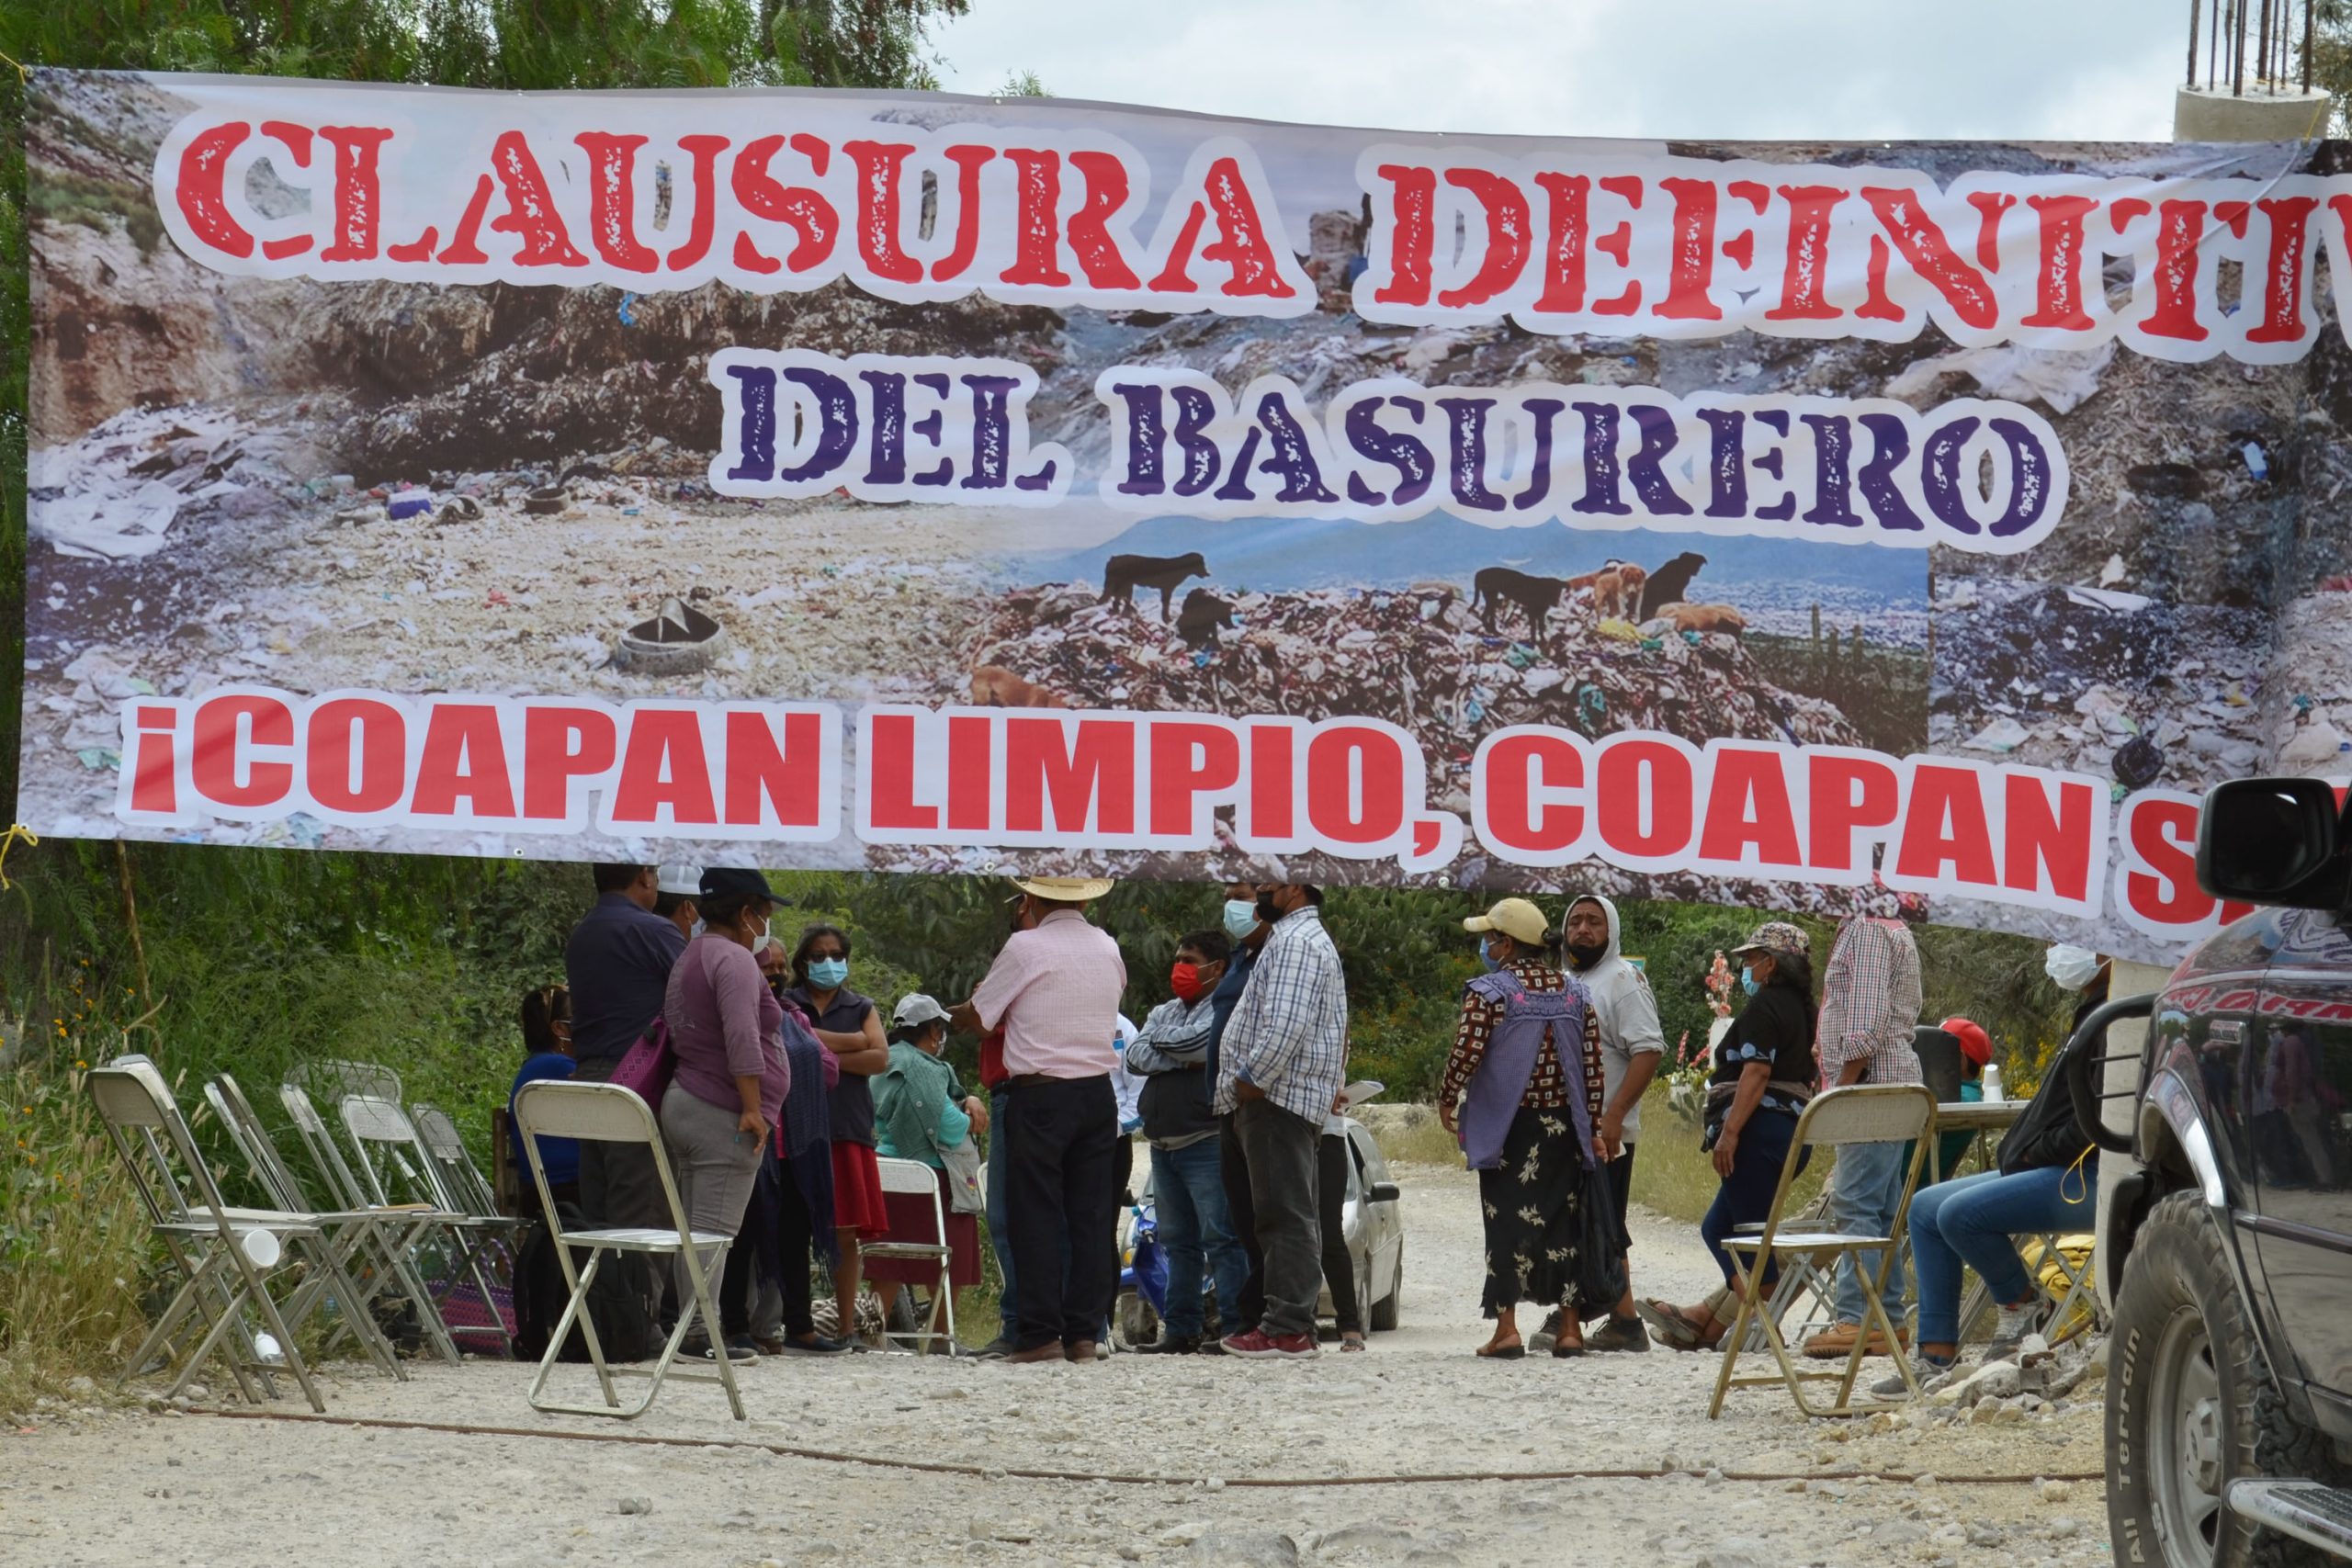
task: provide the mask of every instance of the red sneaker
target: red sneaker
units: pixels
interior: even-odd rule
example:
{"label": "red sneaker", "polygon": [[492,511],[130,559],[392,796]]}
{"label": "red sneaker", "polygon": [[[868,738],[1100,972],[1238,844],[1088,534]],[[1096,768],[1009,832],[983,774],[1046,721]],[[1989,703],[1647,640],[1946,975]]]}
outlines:
{"label": "red sneaker", "polygon": [[1244,1332],[1227,1335],[1219,1342],[1227,1354],[1241,1357],[1264,1358],[1278,1354],[1271,1338],[1260,1329],[1254,1327]]}
{"label": "red sneaker", "polygon": [[1311,1333],[1271,1337],[1272,1354],[1287,1359],[1313,1359],[1320,1355],[1319,1345],[1317,1337]]}
{"label": "red sneaker", "polygon": [[1319,1355],[1319,1348],[1314,1336],[1309,1334],[1269,1336],[1261,1329],[1252,1329],[1243,1333],[1227,1337],[1221,1343],[1227,1354],[1253,1359],[1308,1359]]}

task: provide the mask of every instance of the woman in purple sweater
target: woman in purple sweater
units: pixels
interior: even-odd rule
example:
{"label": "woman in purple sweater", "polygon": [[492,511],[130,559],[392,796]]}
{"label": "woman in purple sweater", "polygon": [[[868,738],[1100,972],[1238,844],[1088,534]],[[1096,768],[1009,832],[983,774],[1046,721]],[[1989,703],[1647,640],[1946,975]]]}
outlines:
{"label": "woman in purple sweater", "polygon": [[[766,984],[753,953],[766,942],[775,897],[758,871],[712,867],[702,874],[700,906],[706,930],[688,944],[670,973],[663,1010],[676,1065],[659,1118],[679,1197],[692,1230],[734,1236],[741,1227],[766,1141],[791,1084],[781,1036],[782,1007]],[[736,1361],[756,1358],[747,1334],[728,1341],[724,1353]],[[687,1348],[716,1359],[707,1323],[690,1337]],[[683,1257],[677,1266],[677,1296],[684,1309],[694,1298]],[[714,1292],[724,1270],[724,1251],[709,1263],[708,1277]]]}

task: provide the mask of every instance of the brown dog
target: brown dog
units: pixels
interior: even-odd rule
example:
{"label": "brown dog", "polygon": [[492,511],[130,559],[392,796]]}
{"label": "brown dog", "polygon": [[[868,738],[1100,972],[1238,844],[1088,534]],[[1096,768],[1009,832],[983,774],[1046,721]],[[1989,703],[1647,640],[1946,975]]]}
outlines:
{"label": "brown dog", "polygon": [[1744,615],[1733,606],[1721,604],[1689,604],[1677,602],[1660,606],[1651,619],[1665,619],[1678,632],[1694,632],[1703,635],[1723,631],[1736,637],[1744,635],[1746,624]]}
{"label": "brown dog", "polygon": [[975,705],[1035,708],[1061,708],[1069,705],[1061,696],[998,665],[982,665],[973,671],[971,680],[972,701]]}
{"label": "brown dog", "polygon": [[1647,575],[1645,570],[1636,563],[1614,562],[1595,574],[1591,590],[1595,619],[1617,618],[1631,619],[1639,606]]}

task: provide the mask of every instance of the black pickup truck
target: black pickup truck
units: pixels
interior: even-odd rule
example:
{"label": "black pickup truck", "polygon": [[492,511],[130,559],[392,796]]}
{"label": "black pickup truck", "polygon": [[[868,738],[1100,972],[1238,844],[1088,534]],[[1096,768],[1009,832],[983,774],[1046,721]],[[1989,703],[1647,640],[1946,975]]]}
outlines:
{"label": "black pickup truck", "polygon": [[[2113,1319],[2107,1400],[2107,1495],[2116,1562],[2195,1566],[2352,1561],[2352,818],[2335,791],[2316,780],[2243,780],[2217,787],[2205,800],[2198,854],[2199,881],[2211,895],[2258,907],[2202,942],[2155,995],[2115,999],[2086,1021],[2065,1055],[2078,1117],[2103,1150],[2098,1258]],[[2143,1050],[2103,1049],[2110,1024],[2138,1016],[2148,1019]]]}

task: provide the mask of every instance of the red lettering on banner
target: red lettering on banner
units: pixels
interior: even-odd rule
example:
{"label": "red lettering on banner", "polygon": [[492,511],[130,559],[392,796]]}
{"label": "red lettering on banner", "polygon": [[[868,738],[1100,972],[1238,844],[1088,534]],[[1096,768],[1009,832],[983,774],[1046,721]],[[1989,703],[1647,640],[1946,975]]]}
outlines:
{"label": "red lettering on banner", "polygon": [[272,807],[285,800],[293,785],[294,769],[289,762],[255,761],[246,756],[246,746],[290,747],[295,739],[293,716],[286,702],[273,695],[230,694],[209,698],[195,710],[190,746],[191,781],[197,794],[219,807],[247,810]]}
{"label": "red lettering on banner", "polygon": [[917,726],[912,715],[889,713],[874,715],[865,752],[871,784],[866,795],[866,814],[874,829],[888,831],[933,831],[939,826],[937,808],[917,803],[914,797]]}
{"label": "red lettering on banner", "polygon": [[[820,757],[824,737],[824,717],[814,712],[791,712],[775,720],[762,713],[729,711],[725,719],[725,822],[734,826],[756,826],[763,822],[763,807],[782,826],[814,829],[820,822],[822,770]],[[783,730],[783,746],[777,744],[777,728]]]}
{"label": "red lettering on banner", "polygon": [[984,146],[959,144],[946,148],[944,155],[957,168],[955,239],[949,252],[933,264],[930,275],[937,282],[959,277],[976,257],[980,240],[983,213],[981,174],[983,167],[995,157],[995,149]]}
{"label": "red lettering on banner", "polygon": [[2156,257],[2154,270],[2155,306],[2142,324],[2143,333],[2187,342],[2203,342],[2209,335],[2206,326],[2198,320],[2198,284],[2206,203],[2193,200],[2166,200],[2159,206]]}
{"label": "red lettering on banner", "polygon": [[[417,816],[468,817],[478,819],[513,818],[515,815],[510,771],[497,709],[489,704],[439,704],[433,706],[416,768],[411,808]],[[461,814],[458,804],[461,797],[468,804]]]}
{"label": "red lettering on banner", "polygon": [[1532,731],[1497,737],[1487,743],[1476,775],[1481,807],[1478,829],[1481,840],[1510,858],[1536,863],[1563,863],[1585,832],[1586,808],[1574,797],[1584,785],[1584,755],[1577,746],[1560,734]]}
{"label": "red lettering on banner", "polygon": [[2084,307],[2085,277],[2089,261],[2085,225],[2097,202],[2086,196],[2033,196],[2027,200],[2039,217],[2040,247],[2036,276],[2038,309],[2021,319],[2024,326],[2071,331],[2089,331],[2095,323]]}
{"label": "red lettering on banner", "polygon": [[1860,193],[1913,271],[1934,286],[1963,324],[1980,330],[1991,329],[1999,320],[1999,303],[1989,282],[1978,269],[1960,256],[1942,230],[1922,204],[1917,193],[1903,187],[1863,187]]}
{"label": "red lettering on banner", "polygon": [[1952,867],[1959,881],[1979,886],[1999,886],[1989,825],[1978,773],[1973,768],[1918,762],[1913,769],[1910,794],[1892,871],[1902,877],[1926,881],[1940,878],[1947,864]]}
{"label": "red lettering on banner", "polygon": [[[786,136],[773,135],[749,142],[734,162],[729,182],[736,200],[753,217],[787,225],[797,236],[793,247],[781,263],[760,251],[748,232],[736,235],[733,257],[736,265],[757,275],[772,275],[783,269],[800,274],[817,268],[831,257],[841,221],[833,204],[813,187],[786,186],[770,173],[770,163],[788,144]],[[793,151],[808,160],[814,176],[822,178],[830,163],[831,146],[816,136],[797,133],[788,139]]]}
{"label": "red lettering on banner", "polygon": [[1833,211],[1852,193],[1837,186],[1782,185],[1777,192],[1791,206],[1780,303],[1764,312],[1767,321],[1832,321],[1843,312],[1826,299]]}
{"label": "red lettering on banner", "polygon": [[1367,845],[1385,842],[1403,830],[1406,818],[1405,780],[1406,763],[1402,749],[1390,732],[1369,725],[1339,725],[1319,730],[1308,744],[1306,797],[1308,822],[1314,832],[1335,844]]}
{"label": "red lettering on banner", "polygon": [[533,706],[525,715],[523,815],[526,818],[563,821],[571,816],[572,784],[577,779],[603,774],[613,765],[618,733],[612,716],[599,708]]}
{"label": "red lettering on banner", "polygon": [[1781,751],[1727,747],[1712,751],[1712,776],[1699,852],[1702,861],[1741,863],[1749,845],[1755,846],[1763,866],[1798,868],[1804,860]]}
{"label": "red lettering on banner", "polygon": [[1068,162],[1084,178],[1085,194],[1080,209],[1069,218],[1067,227],[1067,240],[1091,288],[1103,291],[1140,289],[1141,284],[1107,224],[1128,201],[1131,186],[1127,170],[1120,159],[1108,152],[1083,150],[1069,152]]}
{"label": "red lettering on banner", "polygon": [[842,150],[854,166],[858,199],[854,227],[859,255],[875,276],[900,284],[919,281],[922,268],[901,249],[901,192],[905,163],[915,150],[911,143],[888,143],[857,139],[844,143]]}
{"label": "red lettering on banner", "polygon": [[2132,854],[2145,870],[2129,870],[2122,879],[2123,903],[2143,921],[2154,927],[2186,927],[2199,924],[2213,915],[2216,901],[2196,886],[2194,852],[2199,804],[2144,795],[2133,799],[2125,814],[2125,840]]}
{"label": "red lettering on banner", "polygon": [[1706,321],[1721,321],[1723,313],[1712,297],[1718,194],[1713,181],[1688,178],[1664,178],[1657,183],[1673,199],[1670,278],[1667,298],[1653,308],[1653,314],[1661,318]]}
{"label": "red lettering on banner", "polygon": [[1159,274],[1148,285],[1153,292],[1192,294],[1198,288],[1191,275],[1192,254],[1204,220],[1214,219],[1219,237],[1198,249],[1202,261],[1225,266],[1228,276],[1216,292],[1228,299],[1261,298],[1290,299],[1297,292],[1285,277],[1254,197],[1235,157],[1228,155],[1211,160]]}
{"label": "red lettering on banner", "polygon": [[1808,864],[1815,870],[1846,873],[1868,869],[1867,858],[1856,864],[1855,833],[1894,826],[1902,802],[1895,765],[1884,758],[1847,753],[1815,753],[1807,758],[1810,827]]}
{"label": "red lettering on banner", "polygon": [[[2286,198],[2264,198],[2255,203],[2268,225],[2269,245],[2266,265],[2261,268],[2262,292],[2266,306],[2263,321],[2247,331],[2248,343],[2292,344],[2301,342],[2308,333],[2303,294],[2309,223],[2319,204],[2315,197],[2297,197]],[[2249,284],[2256,270],[2249,265],[2245,272]]]}
{"label": "red lettering on banner", "polygon": [[1284,724],[1252,724],[1247,728],[1250,766],[1249,793],[1249,822],[1253,838],[1282,841],[1296,837],[1295,798],[1295,731]]}
{"label": "red lettering on banner", "polygon": [[603,132],[582,132],[574,139],[589,159],[590,238],[598,254],[610,265],[633,273],[649,274],[656,270],[659,261],[654,252],[638,239],[635,227],[637,152],[650,139],[643,135],[619,135]]}
{"label": "red lettering on banner", "polygon": [[329,811],[356,815],[387,812],[399,805],[406,790],[407,720],[399,707],[374,698],[338,698],[323,703],[311,714],[306,731],[305,787],[311,799]]}
{"label": "red lettering on banner", "polygon": [[947,720],[946,828],[955,832],[985,833],[992,825],[992,787],[995,770],[994,725],[990,717],[976,715],[958,715]]}
{"label": "red lettering on banner", "polygon": [[[501,134],[492,144],[492,173],[506,199],[505,213],[489,221],[492,231],[514,235],[520,243],[513,260],[518,266],[587,266],[588,259],[572,245],[548,182],[524,134],[512,130]],[[461,232],[460,242],[471,242],[470,231]]]}
{"label": "red lettering on banner", "polygon": [[1229,792],[1240,779],[1240,746],[1230,729],[1224,725],[1162,722],[1152,725],[1149,739],[1149,827],[1153,836],[1191,839],[1200,835],[1201,796]]}
{"label": "red lettering on banner", "polygon": [[1377,170],[1378,176],[1391,185],[1390,252],[1387,278],[1373,294],[1376,302],[1419,308],[1430,303],[1432,282],[1437,175],[1431,168],[1387,164]]}
{"label": "red lettering on banner", "polygon": [[1485,220],[1480,265],[1472,278],[1458,288],[1440,291],[1438,301],[1443,307],[1456,309],[1487,304],[1517,282],[1531,249],[1531,215],[1527,200],[1515,181],[1476,168],[1451,168],[1444,173],[1447,183],[1467,191],[1480,205]]}
{"label": "red lettering on banner", "polygon": [[1690,760],[1680,748],[1661,739],[1612,739],[1600,749],[1596,766],[1596,825],[1602,843],[1622,855],[1637,860],[1658,860],[1679,855],[1689,846],[1695,826],[1695,783]]}
{"label": "red lettering on banner", "polygon": [[135,761],[130,782],[129,807],[131,811],[144,815],[176,816],[179,810],[177,784],[177,749],[178,710],[173,706],[140,706],[135,711],[133,734],[136,745]]}
{"label": "red lettering on banner", "polygon": [[193,137],[182,152],[175,193],[182,217],[202,244],[238,259],[251,257],[256,245],[253,236],[229,212],[225,198],[225,167],[231,154],[252,135],[252,125],[240,120],[217,127]]}
{"label": "red lettering on banner", "polygon": [[2096,840],[2098,800],[2094,787],[2086,782],[2052,779],[2022,773],[2010,773],[2004,782],[2003,886],[2028,894],[2045,891],[2072,903],[2086,903],[2091,896],[2092,856]]}
{"label": "red lettering on banner", "polygon": [[1071,277],[1058,266],[1059,234],[1060,157],[1051,150],[1006,149],[1003,155],[1015,165],[1017,199],[1014,220],[1014,260],[1000,276],[1005,284],[1028,287],[1066,288]]}
{"label": "red lettering on banner", "polygon": [[718,823],[717,807],[699,715],[689,709],[639,707],[633,713],[612,796],[610,817],[615,823],[657,824],[667,807],[669,822],[680,827],[707,827]]}
{"label": "red lettering on banner", "polygon": [[1979,266],[1989,272],[1998,271],[2000,264],[2000,229],[2007,213],[2017,205],[2018,198],[2007,192],[1977,191],[1969,194],[1966,199],[1978,214],[1978,227],[1975,250]]}
{"label": "red lettering on banner", "polygon": [[718,200],[717,165],[718,157],[731,143],[724,135],[689,135],[679,138],[679,146],[690,158],[686,199],[691,206],[686,240],[669,253],[664,264],[671,271],[684,270],[698,264],[709,254],[715,236]]}
{"label": "red lettering on banner", "polygon": [[1135,830],[1136,782],[1136,736],[1132,721],[1081,719],[1071,725],[1051,718],[1016,717],[1005,720],[1005,828],[1015,833],[1130,834]]}
{"label": "red lettering on banner", "polygon": [[1590,179],[1586,175],[1537,175],[1537,184],[1547,193],[1547,242],[1543,288],[1534,307],[1541,313],[1575,313],[1584,310]]}
{"label": "red lettering on banner", "polygon": [[394,135],[389,128],[326,126],[318,132],[334,150],[334,228],[331,242],[320,254],[321,262],[355,263],[373,260],[378,254],[381,219],[380,147]]}

